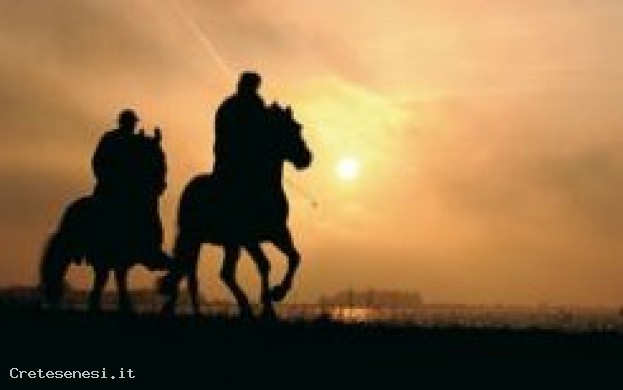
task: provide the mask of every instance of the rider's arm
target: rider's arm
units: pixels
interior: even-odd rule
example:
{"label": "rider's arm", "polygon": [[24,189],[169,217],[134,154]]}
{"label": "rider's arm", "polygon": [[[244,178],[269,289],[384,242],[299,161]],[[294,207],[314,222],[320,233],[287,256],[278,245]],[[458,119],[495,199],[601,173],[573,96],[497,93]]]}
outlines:
{"label": "rider's arm", "polygon": [[105,173],[107,161],[106,160],[109,153],[110,145],[110,138],[104,135],[98,144],[95,152],[92,158],[91,164],[92,168],[95,178],[99,180]]}

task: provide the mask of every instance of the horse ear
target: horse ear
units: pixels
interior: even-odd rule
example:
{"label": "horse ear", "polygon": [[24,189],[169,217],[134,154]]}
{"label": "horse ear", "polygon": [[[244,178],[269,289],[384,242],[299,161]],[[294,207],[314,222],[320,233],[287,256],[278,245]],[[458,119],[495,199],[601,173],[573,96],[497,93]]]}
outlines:
{"label": "horse ear", "polygon": [[138,133],[139,135],[144,137],[145,136],[145,132],[144,128],[140,128],[142,129],[139,129],[139,133]]}
{"label": "horse ear", "polygon": [[160,143],[162,139],[162,135],[161,130],[159,127],[155,127],[154,132],[155,135],[154,138],[156,142],[156,143]]}
{"label": "horse ear", "polygon": [[288,116],[292,117],[292,111],[291,106],[287,106],[285,111]]}

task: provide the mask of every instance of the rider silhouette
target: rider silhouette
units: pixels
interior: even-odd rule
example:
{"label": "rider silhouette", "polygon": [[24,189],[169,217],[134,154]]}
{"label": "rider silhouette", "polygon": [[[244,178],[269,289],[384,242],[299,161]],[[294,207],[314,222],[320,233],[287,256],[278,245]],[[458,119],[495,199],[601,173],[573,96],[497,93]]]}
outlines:
{"label": "rider silhouette", "polygon": [[[162,239],[162,228],[156,202],[152,201],[162,194],[165,184],[148,175],[152,174],[147,168],[152,161],[145,148],[146,137],[141,133],[135,133],[139,117],[133,109],[123,109],[118,116],[118,127],[105,133],[98,144],[92,160],[92,167],[97,182],[92,196],[96,201],[103,230],[99,235],[110,235],[110,229],[114,229],[120,237],[128,252],[134,256],[140,256],[144,265],[152,269],[164,268],[168,257],[161,249]],[[117,248],[118,241],[110,244],[110,248]],[[160,130],[156,128],[156,136],[159,142]],[[166,170],[164,164],[161,169]]]}
{"label": "rider silhouette", "polygon": [[267,126],[268,111],[259,92],[262,77],[256,72],[246,71],[241,74],[234,94],[224,100],[217,110],[215,117],[214,167],[213,176],[221,190],[216,198],[211,200],[227,211],[229,228],[228,235],[232,237],[248,237],[256,231],[256,227],[262,217],[259,189],[265,179],[258,174],[256,165],[265,149],[260,147],[265,141]]}
{"label": "rider silhouette", "polygon": [[133,109],[123,109],[118,116],[118,128],[107,132],[102,137],[97,147],[92,160],[92,167],[96,180],[94,197],[121,200],[127,197],[137,175],[133,170],[135,166],[132,161],[136,159],[136,135],[135,131],[139,118]]}
{"label": "rider silhouette", "polygon": [[244,179],[249,179],[248,174],[255,161],[253,156],[256,149],[257,142],[262,135],[262,131],[265,126],[266,108],[263,100],[259,94],[259,90],[261,83],[261,78],[259,74],[247,71],[242,73],[239,80],[236,93],[226,99],[217,110],[215,118],[215,134],[214,153],[215,157],[214,170],[214,175],[220,179],[234,186],[241,185]]}

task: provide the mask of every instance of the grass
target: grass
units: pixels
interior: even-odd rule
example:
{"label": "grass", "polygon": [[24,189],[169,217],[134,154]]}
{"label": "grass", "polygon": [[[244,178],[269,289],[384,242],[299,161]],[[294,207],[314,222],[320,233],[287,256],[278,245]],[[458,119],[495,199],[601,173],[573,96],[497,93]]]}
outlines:
{"label": "grass", "polygon": [[572,332],[532,329],[478,328],[451,326],[412,326],[361,324],[345,324],[328,320],[271,322],[245,321],[224,317],[200,317],[184,316],[168,318],[153,314],[126,316],[115,313],[91,314],[78,311],[49,312],[36,305],[3,305],[0,309],[3,355],[12,366],[36,368],[70,368],[129,367],[149,374],[151,379],[183,376],[190,379],[211,372],[229,369],[247,372],[270,370],[311,373],[358,367],[363,370],[392,370],[404,364],[417,370],[440,368],[451,371],[481,369],[546,369],[619,370],[623,368],[623,334],[612,332]]}

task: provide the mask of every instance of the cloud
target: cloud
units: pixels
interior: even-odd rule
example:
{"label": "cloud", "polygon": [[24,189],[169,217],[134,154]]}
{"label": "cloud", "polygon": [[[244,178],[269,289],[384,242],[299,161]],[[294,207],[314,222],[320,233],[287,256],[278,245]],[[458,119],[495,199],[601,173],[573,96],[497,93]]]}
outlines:
{"label": "cloud", "polygon": [[[314,211],[289,187],[295,225],[310,277],[305,296],[352,282],[386,287],[392,283],[424,287],[424,297],[525,302],[547,299],[563,302],[620,302],[622,291],[612,275],[620,275],[623,172],[620,103],[623,99],[622,5],[617,1],[498,1],[391,1],[387,2],[333,1],[178,1],[235,73],[250,66],[263,72],[266,98],[292,103],[318,156],[312,171],[295,176],[321,200],[320,211]],[[162,205],[168,233],[174,235],[173,217],[180,189],[194,173],[209,169],[211,158],[212,111],[234,85],[183,18],[176,14],[167,1],[4,1],[0,6],[0,115],[3,127],[0,136],[0,193],[1,233],[21,240],[10,255],[33,266],[34,250],[67,202],[87,191],[92,183],[89,158],[101,133],[112,126],[119,108],[137,106],[146,127],[162,124],[170,166],[170,186]],[[361,151],[362,177],[349,188],[333,182],[332,162],[338,155]],[[29,281],[13,263],[4,280]],[[335,269],[330,283],[320,280]]]}

